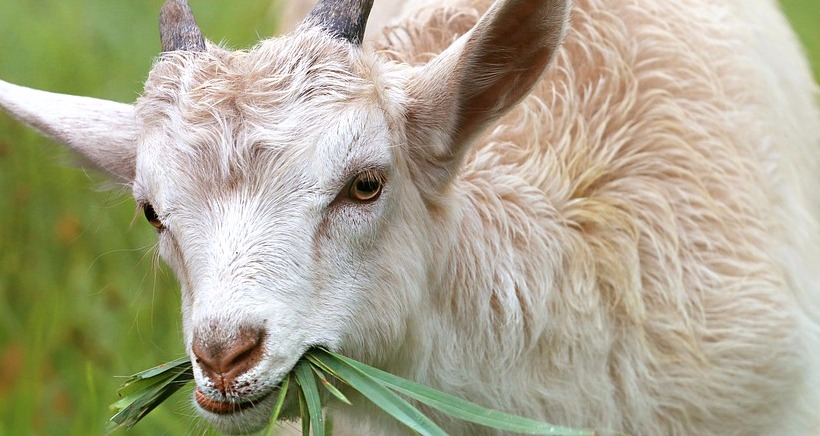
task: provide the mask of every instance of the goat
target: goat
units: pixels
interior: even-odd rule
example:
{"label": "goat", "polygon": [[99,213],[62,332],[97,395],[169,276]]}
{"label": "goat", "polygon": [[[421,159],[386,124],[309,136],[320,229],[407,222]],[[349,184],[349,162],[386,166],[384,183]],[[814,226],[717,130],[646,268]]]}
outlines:
{"label": "goat", "polygon": [[[0,82],[0,107],[72,149],[115,179],[126,183],[158,234],[160,254],[175,272],[182,290],[184,341],[194,363],[196,408],[219,430],[230,433],[252,431],[266,425],[276,385],[310,347],[321,346],[484,405],[563,425],[650,435],[817,433],[820,364],[817,165],[820,125],[814,84],[805,59],[783,16],[771,0],[575,0],[452,0],[417,8],[399,0],[390,5],[402,13],[366,40],[364,31],[372,1],[321,0],[294,31],[245,51],[230,51],[204,40],[185,0],[167,0],[160,15],[162,51],[134,105],[49,93]],[[401,433],[399,425],[366,403],[328,405],[339,432]],[[492,432],[431,413],[444,428],[457,435]]]}

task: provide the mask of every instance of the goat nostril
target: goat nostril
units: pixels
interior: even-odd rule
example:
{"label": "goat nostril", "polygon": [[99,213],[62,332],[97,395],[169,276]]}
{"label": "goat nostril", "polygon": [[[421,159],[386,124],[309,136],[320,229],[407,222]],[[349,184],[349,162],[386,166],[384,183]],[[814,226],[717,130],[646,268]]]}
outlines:
{"label": "goat nostril", "polygon": [[245,361],[253,358],[253,355],[259,346],[259,341],[257,339],[244,344],[243,343],[244,347],[240,347],[235,350],[235,356],[233,356],[228,364],[231,368],[241,364]]}
{"label": "goat nostril", "polygon": [[232,385],[235,379],[250,370],[260,361],[263,354],[263,347],[265,334],[263,330],[249,329],[241,329],[236,335],[227,340],[203,340],[195,336],[192,346],[192,352],[197,362],[205,375],[215,383],[217,389],[223,392]]}
{"label": "goat nostril", "polygon": [[237,368],[246,366],[249,361],[253,361],[255,356],[260,348],[260,341],[258,336],[254,338],[241,338],[231,347],[227,349],[223,359],[224,363],[221,368],[224,370],[220,372],[228,372],[233,371]]}

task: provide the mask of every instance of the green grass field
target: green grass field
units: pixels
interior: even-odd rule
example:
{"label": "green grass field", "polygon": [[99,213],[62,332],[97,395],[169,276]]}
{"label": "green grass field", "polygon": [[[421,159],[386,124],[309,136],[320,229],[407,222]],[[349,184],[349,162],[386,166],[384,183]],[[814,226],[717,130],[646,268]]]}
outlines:
{"label": "green grass field", "polygon": [[[136,213],[134,202],[124,193],[102,189],[103,179],[70,166],[71,160],[61,149],[0,113],[0,435],[86,435],[103,433],[118,382],[116,378],[176,357],[182,353],[178,285],[156,258],[154,230]],[[133,102],[159,48],[156,18],[162,0],[134,2],[98,0],[0,0],[0,79],[36,88]],[[234,47],[248,46],[259,37],[274,33],[276,12],[268,0],[223,1],[197,0],[191,1],[205,34]],[[178,396],[139,425],[131,434],[183,434],[208,432],[206,425],[196,418],[185,394]],[[786,0],[784,5],[815,62],[820,61],[820,6],[816,0]]]}

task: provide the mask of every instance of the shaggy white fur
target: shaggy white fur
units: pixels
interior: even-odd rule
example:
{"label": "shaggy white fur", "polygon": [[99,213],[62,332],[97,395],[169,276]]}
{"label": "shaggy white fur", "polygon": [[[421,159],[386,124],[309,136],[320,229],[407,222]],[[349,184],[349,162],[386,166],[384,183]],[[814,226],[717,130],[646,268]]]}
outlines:
{"label": "shaggy white fur", "polygon": [[[249,431],[264,423],[271,404],[265,396],[308,348],[318,344],[481,404],[558,424],[640,435],[820,434],[820,252],[818,154],[820,127],[816,89],[803,54],[774,0],[577,0],[571,10],[567,1],[453,0],[420,6],[402,1],[387,2],[371,23],[366,49],[337,39],[307,21],[289,35],[264,41],[250,51],[230,52],[210,44],[206,53],[170,52],[157,62],[135,107],[105,106],[96,111],[87,101],[55,96],[66,110],[43,112],[51,96],[0,82],[0,106],[71,146],[113,175],[133,182],[135,199],[157,211],[161,254],[176,272],[183,290],[185,336],[190,352],[230,348],[251,331],[260,331],[261,357],[228,387],[195,364],[199,393],[215,402],[257,401],[257,406],[233,414],[201,413],[223,431]],[[329,406],[341,434],[404,432],[391,418],[354,398],[357,407]],[[356,177],[373,175],[384,184],[376,201],[360,202],[350,195]],[[452,434],[494,434],[490,431],[431,413]],[[99,123],[120,126],[116,135],[90,127]]]}

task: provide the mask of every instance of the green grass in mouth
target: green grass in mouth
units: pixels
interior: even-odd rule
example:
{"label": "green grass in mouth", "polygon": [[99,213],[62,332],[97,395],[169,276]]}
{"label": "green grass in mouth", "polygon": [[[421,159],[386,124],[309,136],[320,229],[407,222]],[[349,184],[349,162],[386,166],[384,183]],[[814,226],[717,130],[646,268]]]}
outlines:
{"label": "green grass in mouth", "polygon": [[[541,422],[489,409],[383,371],[347,357],[319,348],[309,350],[280,384],[271,418],[272,424],[278,420],[285,405],[285,399],[290,389],[297,389],[299,413],[304,436],[312,430],[312,435],[321,436],[330,433],[322,409],[322,398],[320,386],[338,400],[349,405],[351,401],[330,381],[335,380],[350,387],[413,431],[422,435],[446,435],[445,431],[410,403],[405,396],[455,418],[476,424],[517,433],[546,435],[594,435],[590,430],[572,429]],[[172,361],[130,376],[118,391],[121,398],[110,406],[116,413],[110,420],[112,428],[131,428],[150,412],[179,389],[193,380],[192,364],[187,357]]]}

